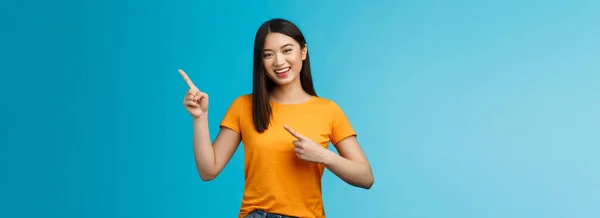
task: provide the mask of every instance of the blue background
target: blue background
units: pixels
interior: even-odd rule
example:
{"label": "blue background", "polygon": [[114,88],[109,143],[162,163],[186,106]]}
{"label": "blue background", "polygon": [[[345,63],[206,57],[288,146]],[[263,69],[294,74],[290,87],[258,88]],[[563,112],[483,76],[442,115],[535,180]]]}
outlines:
{"label": "blue background", "polygon": [[0,2],[0,86],[1,92],[0,217],[236,217],[243,190],[243,159],[241,147],[218,178],[208,183],[201,182],[195,169],[191,141],[192,121],[180,102],[188,88],[176,70],[184,69],[200,89],[209,94],[211,135],[216,136],[219,121],[233,98],[251,91],[251,75],[253,38],[258,25],[270,18],[282,17],[292,20],[304,31],[308,41],[317,93],[341,105],[359,134],[359,139],[373,167],[376,182],[370,191],[350,187],[326,171],[323,184],[326,213],[331,217],[488,217],[493,218],[570,217],[600,217],[600,69],[600,17],[598,1],[384,1],[365,3],[354,1],[327,2],[307,1],[214,2],[182,1],[9,1]]}

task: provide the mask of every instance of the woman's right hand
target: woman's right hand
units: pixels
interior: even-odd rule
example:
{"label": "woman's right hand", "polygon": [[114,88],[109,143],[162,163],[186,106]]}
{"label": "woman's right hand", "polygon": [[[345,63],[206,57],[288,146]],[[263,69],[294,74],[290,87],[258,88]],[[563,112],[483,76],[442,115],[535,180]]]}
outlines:
{"label": "woman's right hand", "polygon": [[200,91],[193,83],[187,75],[183,70],[179,70],[179,72],[189,86],[189,89],[185,95],[183,102],[184,106],[186,109],[194,119],[203,118],[201,119],[206,119],[207,117],[206,115],[208,111],[208,95]]}

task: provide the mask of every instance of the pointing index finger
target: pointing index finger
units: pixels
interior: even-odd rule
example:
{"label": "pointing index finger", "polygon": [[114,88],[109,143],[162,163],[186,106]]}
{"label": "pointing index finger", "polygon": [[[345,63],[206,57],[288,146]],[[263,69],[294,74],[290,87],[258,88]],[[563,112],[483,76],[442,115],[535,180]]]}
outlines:
{"label": "pointing index finger", "polygon": [[191,80],[183,70],[179,69],[179,72],[184,79],[187,84],[188,84],[189,88],[196,88],[196,87]]}
{"label": "pointing index finger", "polygon": [[290,126],[284,125],[284,128],[293,136],[298,139],[304,139],[306,138],[302,135],[298,133],[289,127]]}

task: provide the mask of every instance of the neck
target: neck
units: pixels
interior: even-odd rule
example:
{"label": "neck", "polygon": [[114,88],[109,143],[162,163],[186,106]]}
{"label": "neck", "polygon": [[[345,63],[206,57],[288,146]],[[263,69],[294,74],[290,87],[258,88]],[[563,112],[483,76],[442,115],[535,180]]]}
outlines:
{"label": "neck", "polygon": [[299,79],[289,84],[282,86],[278,86],[274,88],[270,96],[271,101],[279,103],[290,104],[294,104],[301,103],[309,99],[312,96],[303,90]]}

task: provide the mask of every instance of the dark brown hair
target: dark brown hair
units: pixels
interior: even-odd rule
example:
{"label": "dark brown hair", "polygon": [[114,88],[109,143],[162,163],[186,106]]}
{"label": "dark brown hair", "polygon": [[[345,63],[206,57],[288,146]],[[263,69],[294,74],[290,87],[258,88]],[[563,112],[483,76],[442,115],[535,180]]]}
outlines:
{"label": "dark brown hair", "polygon": [[[252,112],[255,129],[259,132],[263,132],[268,128],[271,118],[272,112],[269,97],[275,87],[275,83],[271,79],[266,76],[263,61],[263,52],[266,36],[270,33],[280,33],[288,36],[294,39],[303,49],[306,45],[306,41],[302,33],[298,27],[290,21],[281,18],[277,18],[265,22],[261,25],[256,34],[254,44],[253,81],[252,104]],[[317,97],[313,84],[310,67],[310,60],[307,52],[300,74],[301,85],[305,92]]]}

